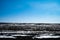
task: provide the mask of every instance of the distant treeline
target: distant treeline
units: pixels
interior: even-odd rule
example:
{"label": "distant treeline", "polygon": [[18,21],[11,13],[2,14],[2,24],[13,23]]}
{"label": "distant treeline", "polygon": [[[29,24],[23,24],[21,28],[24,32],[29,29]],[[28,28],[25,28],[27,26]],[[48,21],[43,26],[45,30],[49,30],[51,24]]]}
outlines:
{"label": "distant treeline", "polygon": [[0,31],[3,30],[17,30],[30,31],[45,31],[43,30],[50,31],[60,31],[60,24],[49,24],[37,23],[33,24],[35,23],[26,23],[28,24],[24,23],[17,23],[19,24],[15,23],[9,23],[11,24],[7,23],[0,23]]}

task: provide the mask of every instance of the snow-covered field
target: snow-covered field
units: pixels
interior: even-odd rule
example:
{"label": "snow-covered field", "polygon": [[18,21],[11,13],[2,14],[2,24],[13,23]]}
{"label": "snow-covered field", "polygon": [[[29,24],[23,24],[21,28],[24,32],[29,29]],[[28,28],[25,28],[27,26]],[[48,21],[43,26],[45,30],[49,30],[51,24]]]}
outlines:
{"label": "snow-covered field", "polygon": [[[60,38],[60,37],[59,33],[58,35],[56,35],[52,32],[46,31],[18,31],[12,32],[6,31],[8,32],[0,32],[0,38],[10,38],[15,39],[19,37],[23,39],[23,37],[26,37],[28,40],[28,37],[31,37],[31,39],[40,39],[47,38],[45,39],[50,38]],[[37,34],[34,34],[35,33]],[[1,36],[1,34],[2,34],[2,35]]]}

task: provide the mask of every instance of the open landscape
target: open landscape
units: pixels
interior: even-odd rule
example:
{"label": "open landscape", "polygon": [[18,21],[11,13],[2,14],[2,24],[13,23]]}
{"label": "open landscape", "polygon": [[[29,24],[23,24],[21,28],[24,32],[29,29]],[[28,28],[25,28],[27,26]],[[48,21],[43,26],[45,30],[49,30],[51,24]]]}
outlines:
{"label": "open landscape", "polygon": [[0,0],[0,40],[60,40],[60,0]]}

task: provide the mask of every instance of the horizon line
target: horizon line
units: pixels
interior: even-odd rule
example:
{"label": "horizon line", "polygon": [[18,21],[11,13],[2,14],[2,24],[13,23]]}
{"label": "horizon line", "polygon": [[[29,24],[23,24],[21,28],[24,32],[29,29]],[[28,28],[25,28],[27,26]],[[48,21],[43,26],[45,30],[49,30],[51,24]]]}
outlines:
{"label": "horizon line", "polygon": [[43,23],[54,24],[60,24],[60,23],[56,23],[50,22],[51,23],[45,22],[0,22],[1,23]]}

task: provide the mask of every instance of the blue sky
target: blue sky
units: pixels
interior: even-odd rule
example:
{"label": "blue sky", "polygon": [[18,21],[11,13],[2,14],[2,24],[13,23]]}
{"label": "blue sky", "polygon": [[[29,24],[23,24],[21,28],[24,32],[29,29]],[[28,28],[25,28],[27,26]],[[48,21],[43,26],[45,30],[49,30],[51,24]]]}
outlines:
{"label": "blue sky", "polygon": [[0,22],[12,22],[25,23],[60,23],[60,0],[0,0]]}

